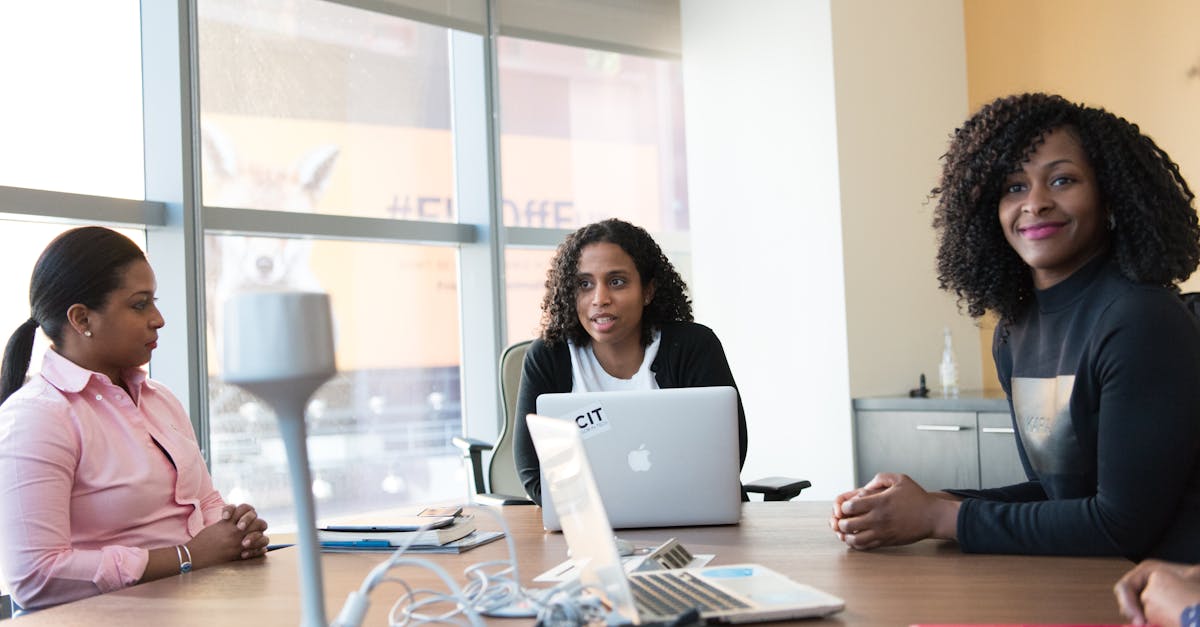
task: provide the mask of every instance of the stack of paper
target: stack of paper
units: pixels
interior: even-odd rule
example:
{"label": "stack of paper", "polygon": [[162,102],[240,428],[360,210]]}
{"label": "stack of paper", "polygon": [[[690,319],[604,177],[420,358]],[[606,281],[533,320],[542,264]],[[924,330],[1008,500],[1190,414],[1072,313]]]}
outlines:
{"label": "stack of paper", "polygon": [[[405,521],[400,524],[380,525],[329,526],[318,528],[318,539],[323,551],[392,551],[399,547],[408,545],[408,552],[438,552],[457,553],[503,537],[502,532],[476,531],[475,520],[470,515],[444,519]],[[422,530],[422,526],[434,527]]]}

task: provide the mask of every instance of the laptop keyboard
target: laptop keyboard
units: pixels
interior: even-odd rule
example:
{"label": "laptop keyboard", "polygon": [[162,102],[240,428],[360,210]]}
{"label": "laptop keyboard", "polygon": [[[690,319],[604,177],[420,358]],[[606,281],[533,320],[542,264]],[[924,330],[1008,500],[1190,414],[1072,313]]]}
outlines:
{"label": "laptop keyboard", "polygon": [[639,573],[629,578],[638,612],[655,616],[673,616],[696,607],[702,614],[748,608],[751,607],[690,573],[662,572]]}

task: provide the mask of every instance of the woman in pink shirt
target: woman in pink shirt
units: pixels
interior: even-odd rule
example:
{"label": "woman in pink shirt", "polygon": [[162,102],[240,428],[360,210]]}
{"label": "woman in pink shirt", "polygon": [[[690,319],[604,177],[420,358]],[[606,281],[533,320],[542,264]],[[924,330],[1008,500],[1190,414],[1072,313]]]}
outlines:
{"label": "woman in pink shirt", "polygon": [[[32,317],[18,328],[7,344],[0,375],[0,567],[15,602],[25,609],[37,609],[216,564],[265,555],[267,525],[250,505],[226,505],[214,488],[184,408],[165,386],[148,378],[141,367],[149,361],[164,321],[155,304],[156,278],[142,251],[130,239],[103,227],[84,227],[65,232],[48,245],[34,268],[30,290]],[[39,326],[51,340],[40,374],[25,382],[35,333]]]}

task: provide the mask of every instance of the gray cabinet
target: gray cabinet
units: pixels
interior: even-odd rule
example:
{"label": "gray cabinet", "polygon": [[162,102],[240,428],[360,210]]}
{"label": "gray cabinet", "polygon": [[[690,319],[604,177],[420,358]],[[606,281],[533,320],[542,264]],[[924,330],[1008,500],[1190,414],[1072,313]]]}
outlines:
{"label": "gray cabinet", "polygon": [[998,487],[1027,481],[1020,461],[1005,399],[967,393],[958,398],[948,399],[873,398],[854,400],[854,430],[856,483],[861,486],[879,472],[898,472],[907,474],[927,489]]}
{"label": "gray cabinet", "polygon": [[856,475],[860,486],[879,472],[901,472],[909,475],[924,487],[931,490],[956,487],[974,487],[980,484],[979,457],[976,444],[976,413],[961,412],[859,411],[856,416]]}
{"label": "gray cabinet", "polygon": [[982,487],[998,487],[1024,482],[1028,480],[1020,461],[1010,413],[980,412],[977,416],[979,428],[978,438],[979,446],[980,478]]}

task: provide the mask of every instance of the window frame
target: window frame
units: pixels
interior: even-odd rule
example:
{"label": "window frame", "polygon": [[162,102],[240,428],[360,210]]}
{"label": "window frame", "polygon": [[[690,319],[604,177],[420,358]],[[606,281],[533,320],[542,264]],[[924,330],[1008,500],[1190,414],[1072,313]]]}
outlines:
{"label": "window frame", "polygon": [[[159,276],[159,307],[179,332],[164,335],[151,367],[153,376],[171,387],[188,411],[204,458],[211,468],[204,282],[204,238],[206,234],[278,236],[456,247],[458,260],[463,434],[469,437],[493,441],[502,429],[503,413],[498,384],[498,360],[506,344],[505,251],[507,247],[554,249],[571,230],[504,226],[502,216],[498,76],[495,44],[500,31],[495,19],[497,0],[477,0],[483,28],[475,28],[474,22],[428,16],[389,2],[358,0],[324,0],[363,10],[432,23],[449,28],[454,179],[458,223],[443,223],[295,213],[203,205],[201,196],[199,70],[197,0],[142,0],[140,8],[145,200],[130,200],[53,191],[0,186],[0,216],[27,221],[99,224],[146,229],[146,244]],[[667,235],[664,249],[688,249],[685,235]]]}

